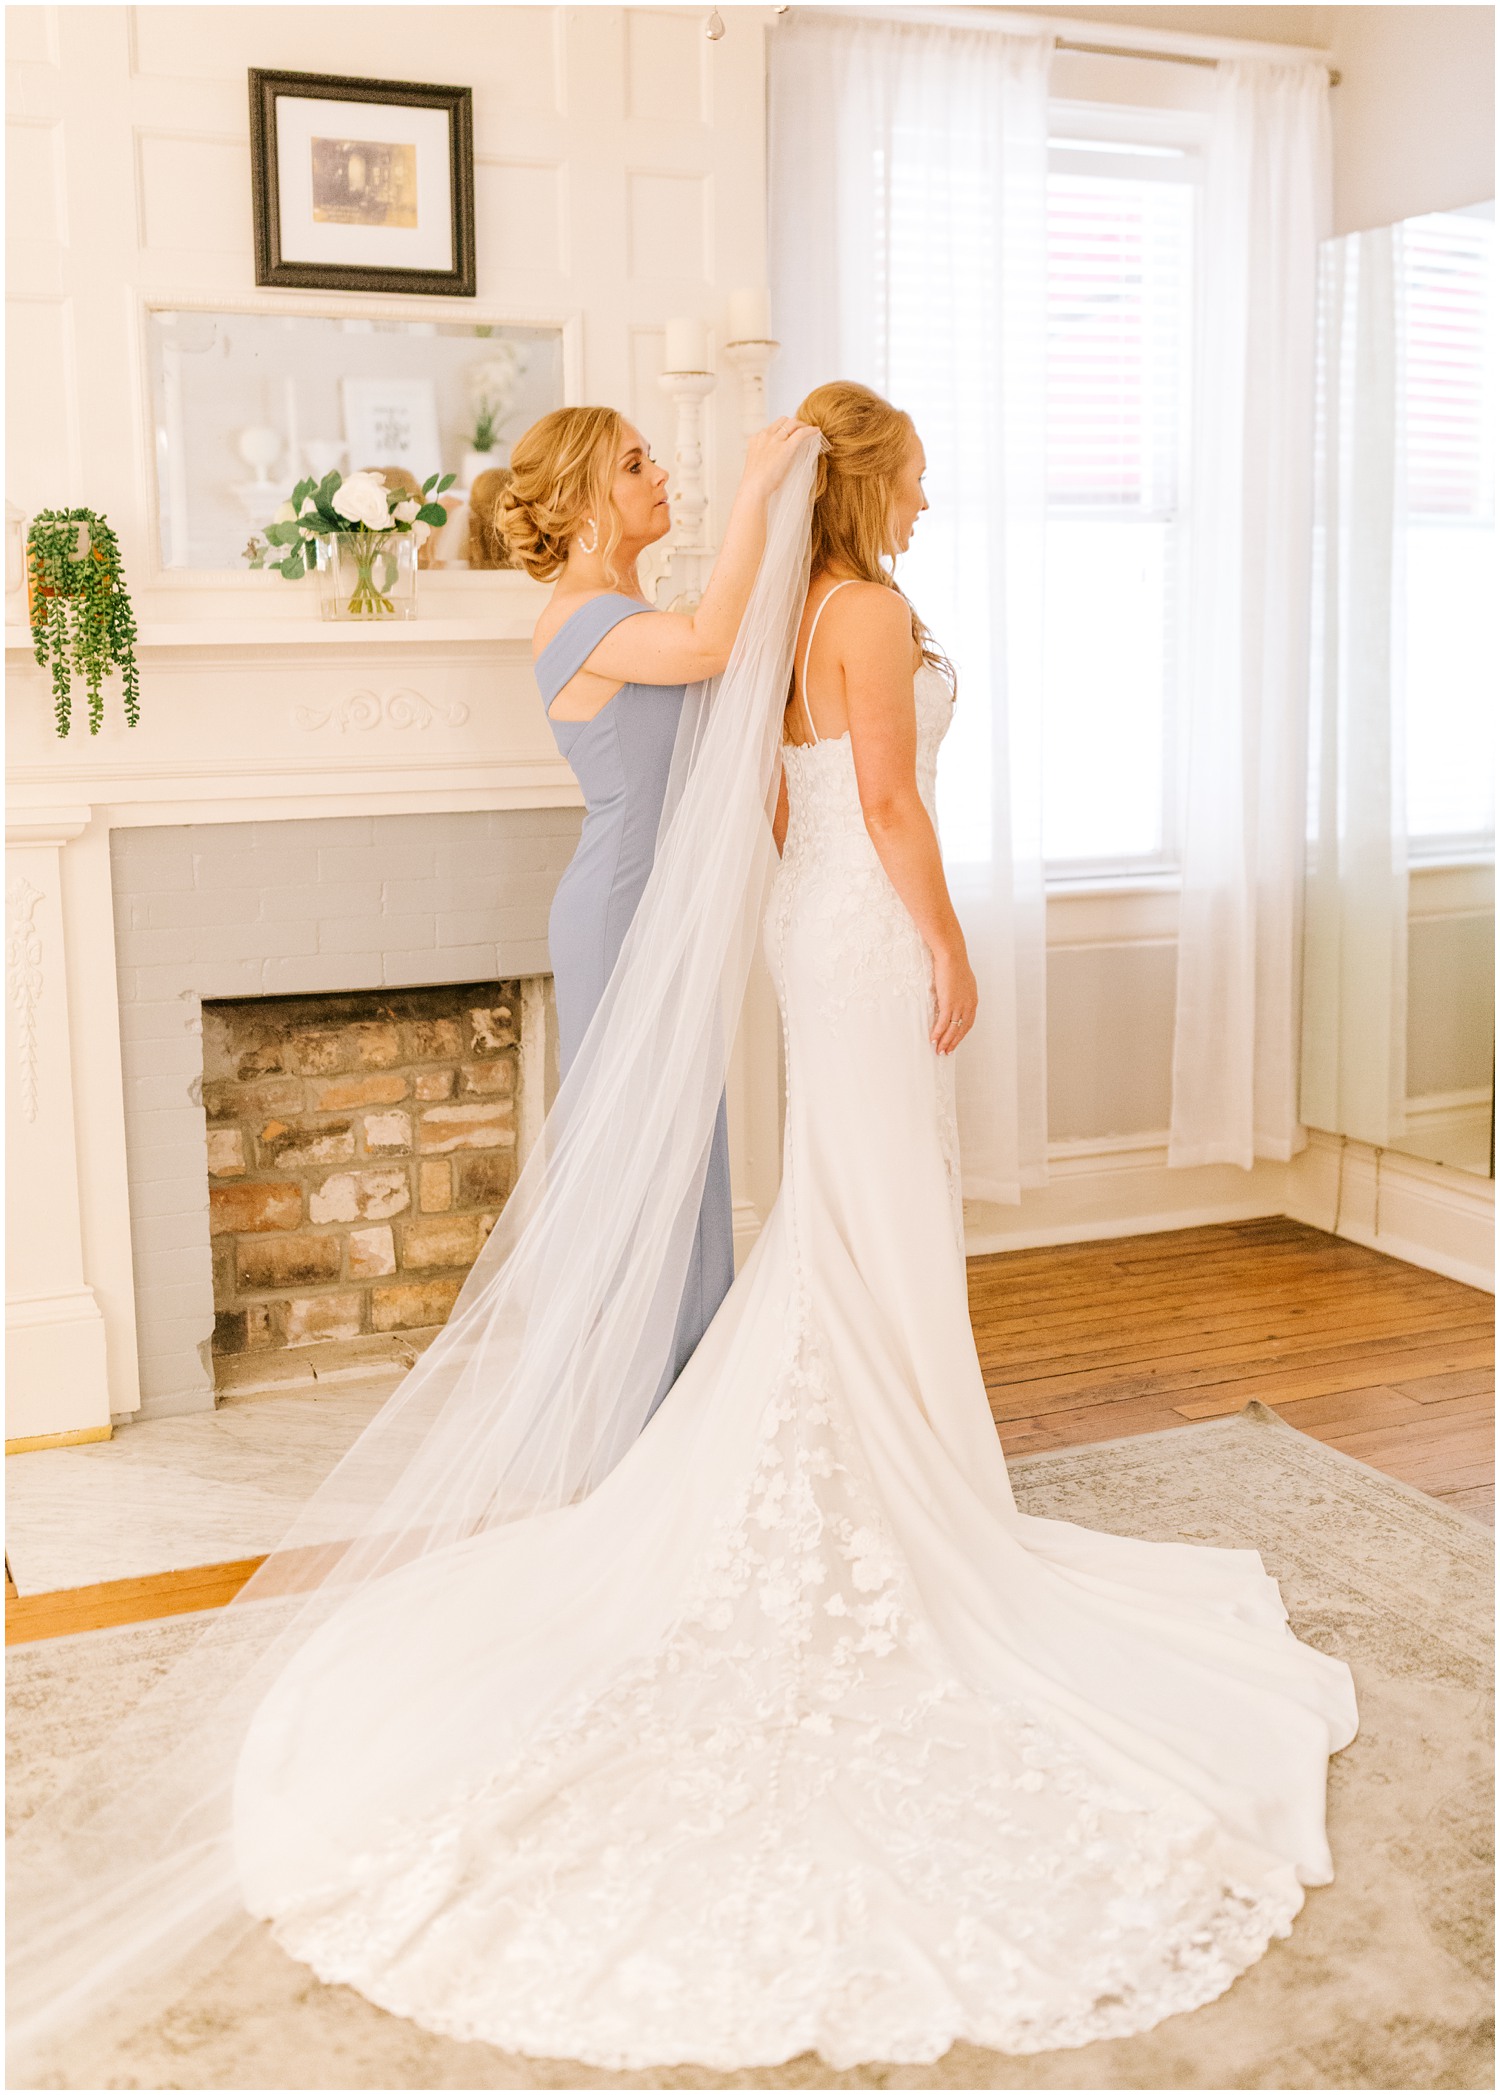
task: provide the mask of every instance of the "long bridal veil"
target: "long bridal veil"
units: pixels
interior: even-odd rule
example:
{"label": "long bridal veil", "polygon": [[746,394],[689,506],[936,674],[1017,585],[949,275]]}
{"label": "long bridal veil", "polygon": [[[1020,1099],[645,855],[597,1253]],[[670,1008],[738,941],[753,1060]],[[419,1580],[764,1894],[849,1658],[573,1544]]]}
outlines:
{"label": "long bridal veil", "polygon": [[609,986],[537,1143],[445,1327],[229,1607],[204,1619],[190,1646],[128,1718],[71,1768],[66,1790],[37,1810],[12,1841],[10,1892],[11,2076],[63,2072],[74,2043],[119,2037],[160,2010],[234,1947],[250,1924],[239,1897],[233,1845],[233,1781],[245,1729],[271,1683],[316,1629],[357,1594],[368,1603],[386,1573],[505,1522],[561,1508],[593,1489],[639,1434],[670,1355],[716,1116],[773,858],[770,823],[780,725],[808,572],[809,526],[818,447],[809,445],[772,502],[765,555],[732,657],[722,677],[687,693],[653,870]]}

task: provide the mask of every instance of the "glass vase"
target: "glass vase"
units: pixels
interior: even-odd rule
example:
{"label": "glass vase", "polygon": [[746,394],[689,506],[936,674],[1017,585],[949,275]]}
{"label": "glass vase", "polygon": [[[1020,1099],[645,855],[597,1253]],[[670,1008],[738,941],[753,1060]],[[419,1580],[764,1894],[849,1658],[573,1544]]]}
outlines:
{"label": "glass vase", "polygon": [[379,622],[416,617],[416,546],[413,532],[358,532],[331,535],[320,542],[318,569],[323,618]]}

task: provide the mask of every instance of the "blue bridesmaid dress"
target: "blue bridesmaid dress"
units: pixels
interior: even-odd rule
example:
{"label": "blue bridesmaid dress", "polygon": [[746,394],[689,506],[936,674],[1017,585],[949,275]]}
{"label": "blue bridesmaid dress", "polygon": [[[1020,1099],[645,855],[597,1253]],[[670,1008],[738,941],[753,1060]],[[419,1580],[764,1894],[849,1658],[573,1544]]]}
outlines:
{"label": "blue bridesmaid dress", "polygon": [[[685,687],[627,683],[589,721],[549,720],[560,752],[572,768],[585,797],[586,813],[579,844],[555,892],[548,926],[563,1073],[569,1068],[601,998],[650,873]],[[676,1328],[673,1353],[652,1403],[653,1413],[709,1326],[734,1277],[730,1182],[726,1109],[721,1096],[708,1163],[698,1225]],[[567,619],[536,659],[534,674],[548,709],[608,631],[626,618],[651,611],[632,597],[610,593],[591,598]]]}

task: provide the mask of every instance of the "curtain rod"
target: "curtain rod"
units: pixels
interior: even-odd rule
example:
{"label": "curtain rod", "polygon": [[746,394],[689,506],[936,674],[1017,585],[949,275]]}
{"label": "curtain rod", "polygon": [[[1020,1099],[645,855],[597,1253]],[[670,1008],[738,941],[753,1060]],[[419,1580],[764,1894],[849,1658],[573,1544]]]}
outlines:
{"label": "curtain rod", "polygon": [[[1233,57],[1272,57],[1284,63],[1324,61],[1331,87],[1339,84],[1343,75],[1327,61],[1328,51],[1284,45],[1260,45],[1254,40],[1228,39],[1120,25],[1130,42],[1111,43],[1067,37],[1061,19],[1004,6],[976,5],[852,5],[777,5],[774,11],[780,17],[809,17],[825,20],[871,19],[959,28],[990,27],[1022,33],[1051,35],[1054,49],[1213,67]],[[1105,29],[1114,25],[1084,21],[1077,24],[1078,30]],[[1186,48],[1166,48],[1170,38]]]}
{"label": "curtain rod", "polygon": [[[1217,58],[1185,53],[1072,41],[1058,35],[1054,40],[1054,49],[1089,54],[1115,56],[1215,68],[1223,61]],[[1327,70],[1330,88],[1340,84],[1342,76],[1338,69],[1329,66]]]}

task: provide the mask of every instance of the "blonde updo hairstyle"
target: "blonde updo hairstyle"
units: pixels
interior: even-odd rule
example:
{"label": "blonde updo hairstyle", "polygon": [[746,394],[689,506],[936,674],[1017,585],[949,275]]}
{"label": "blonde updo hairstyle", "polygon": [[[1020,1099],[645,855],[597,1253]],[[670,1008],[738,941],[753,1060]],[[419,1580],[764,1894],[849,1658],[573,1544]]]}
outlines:
{"label": "blonde updo hairstyle", "polygon": [[[896,486],[916,431],[910,416],[861,383],[837,380],[814,389],[796,409],[796,419],[819,429],[826,440],[817,462],[811,548],[812,573],[832,568],[902,594],[891,571],[896,554],[893,506]],[[910,605],[913,637],[925,661],[939,668],[953,687],[953,666]]]}
{"label": "blonde updo hairstyle", "polygon": [[621,522],[609,491],[623,437],[624,421],[616,409],[597,406],[574,406],[555,410],[540,418],[513,444],[508,484],[501,490],[494,521],[515,562],[537,580],[549,581],[562,571],[572,539],[594,518],[607,577],[616,580],[611,560],[621,538]]}

